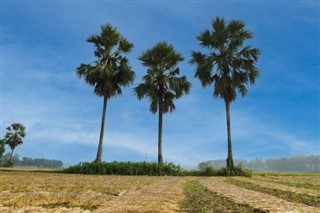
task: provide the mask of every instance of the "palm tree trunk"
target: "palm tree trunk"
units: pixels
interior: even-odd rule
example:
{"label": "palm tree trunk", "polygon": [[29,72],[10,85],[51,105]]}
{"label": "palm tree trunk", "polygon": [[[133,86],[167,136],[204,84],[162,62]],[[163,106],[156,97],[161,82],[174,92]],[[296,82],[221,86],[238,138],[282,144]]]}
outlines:
{"label": "palm tree trunk", "polygon": [[12,149],[12,151],[10,155],[10,157],[8,163],[9,166],[13,166],[13,162],[12,161],[14,149]]}
{"label": "palm tree trunk", "polygon": [[103,108],[101,124],[100,134],[99,143],[98,147],[97,154],[95,161],[95,162],[99,162],[101,161],[103,146],[104,129],[105,125],[105,121],[107,106],[107,97],[104,97]]}
{"label": "palm tree trunk", "polygon": [[228,147],[228,156],[226,160],[227,164],[227,166],[228,170],[232,171],[234,167],[233,164],[232,147],[231,130],[230,113],[230,102],[227,100],[225,100],[226,113],[227,129]]}
{"label": "palm tree trunk", "polygon": [[162,104],[163,103],[159,102],[159,110],[158,127],[158,163],[161,164],[163,163],[162,148],[162,133],[163,117],[163,111]]}

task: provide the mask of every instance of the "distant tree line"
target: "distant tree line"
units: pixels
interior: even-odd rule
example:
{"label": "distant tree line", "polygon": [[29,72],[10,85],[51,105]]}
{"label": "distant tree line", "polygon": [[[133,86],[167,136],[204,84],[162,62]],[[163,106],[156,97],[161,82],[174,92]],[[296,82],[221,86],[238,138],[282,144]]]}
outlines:
{"label": "distant tree line", "polygon": [[[254,171],[282,171],[291,172],[289,171],[298,172],[320,172],[320,155],[309,155],[311,156],[295,155],[297,156],[277,158],[267,159],[257,158],[253,160],[234,160],[235,165],[241,165]],[[198,168],[201,169],[210,166],[216,169],[218,169],[226,166],[226,161],[222,159],[220,160],[212,160],[204,162],[198,164]]]}
{"label": "distant tree line", "polygon": [[[12,157],[12,161],[14,166],[23,167],[29,167],[48,168],[62,168],[63,166],[63,162],[59,160],[52,160],[41,158],[35,158],[23,157],[21,161],[18,154],[14,154]],[[11,153],[7,153],[3,155],[1,164],[3,161],[4,163],[9,161]]]}

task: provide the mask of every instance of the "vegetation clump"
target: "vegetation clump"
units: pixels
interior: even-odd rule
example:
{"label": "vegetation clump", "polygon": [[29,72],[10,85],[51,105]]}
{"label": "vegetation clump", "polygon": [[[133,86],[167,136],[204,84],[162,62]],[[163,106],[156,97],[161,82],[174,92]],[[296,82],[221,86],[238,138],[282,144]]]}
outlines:
{"label": "vegetation clump", "polygon": [[167,163],[159,164],[155,162],[119,162],[116,161],[112,162],[81,162],[75,165],[65,169],[61,172],[68,173],[85,174],[108,175],[139,175],[162,176],[167,175],[172,176],[177,176],[183,174],[183,169],[179,166],[175,165],[172,163]]}
{"label": "vegetation clump", "polygon": [[240,165],[234,167],[233,170],[229,170],[228,168],[224,167],[219,169],[215,169],[211,166],[210,165],[206,165],[206,166],[199,167],[198,170],[185,171],[186,176],[187,175],[194,176],[240,176],[251,177],[252,175],[252,171]]}
{"label": "vegetation clump", "polygon": [[156,162],[116,162],[118,161],[110,162],[81,162],[75,165],[60,171],[64,173],[84,174],[105,175],[138,175],[161,176],[165,175],[170,176],[244,176],[249,177],[252,175],[252,171],[247,169],[240,166],[234,167],[234,170],[230,172],[227,168],[222,168],[217,170],[209,166],[210,167],[201,168],[197,170],[186,170],[177,165],[170,163],[164,163],[160,164]]}

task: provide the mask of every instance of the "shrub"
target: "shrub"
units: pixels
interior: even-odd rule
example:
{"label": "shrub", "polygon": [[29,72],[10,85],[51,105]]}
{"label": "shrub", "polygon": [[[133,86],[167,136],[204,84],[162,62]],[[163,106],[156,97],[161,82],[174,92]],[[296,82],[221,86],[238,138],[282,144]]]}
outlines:
{"label": "shrub", "polygon": [[185,176],[242,176],[251,177],[252,175],[252,171],[243,167],[240,165],[236,166],[233,170],[229,170],[225,167],[224,167],[220,169],[214,169],[212,166],[208,165],[209,166],[202,167],[197,170],[182,171]]}
{"label": "shrub", "polygon": [[175,176],[183,174],[182,170],[179,165],[178,167],[172,163],[167,163],[159,164],[155,162],[117,162],[115,161],[110,163],[108,162],[81,162],[75,165],[65,169],[61,172],[67,173],[86,174],[109,175],[142,175],[159,176],[168,175]]}
{"label": "shrub", "polygon": [[167,163],[159,164],[155,162],[119,162],[116,161],[112,162],[81,162],[75,165],[60,171],[64,173],[86,174],[109,175],[138,175],[161,176],[167,175],[170,176],[245,176],[249,177],[252,175],[252,171],[245,168],[240,165],[237,166],[231,171],[226,168],[222,168],[218,170],[215,169],[210,165],[202,167],[197,170],[185,170],[178,166],[172,163]]}
{"label": "shrub", "polygon": [[222,176],[242,176],[251,177],[252,175],[252,170],[247,169],[240,165],[237,166],[232,169],[234,170],[229,170],[229,169],[225,167],[220,169],[217,171],[217,175]]}

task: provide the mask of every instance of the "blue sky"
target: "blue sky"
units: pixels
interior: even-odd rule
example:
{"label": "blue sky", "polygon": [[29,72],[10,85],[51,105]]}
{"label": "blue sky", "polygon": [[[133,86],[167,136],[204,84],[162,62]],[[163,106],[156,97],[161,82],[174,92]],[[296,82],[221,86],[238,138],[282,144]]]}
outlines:
{"label": "blue sky", "polygon": [[223,16],[226,20],[241,19],[246,23],[247,29],[253,32],[254,38],[247,43],[262,50],[258,65],[261,74],[255,86],[249,87],[248,95],[244,98],[239,97],[231,106],[233,149],[234,159],[252,159],[256,157],[269,158],[302,154],[320,154],[320,88],[320,6],[318,1],[136,1],[11,1],[1,0],[1,139],[5,133],[5,128],[15,121],[25,124],[27,134],[22,145],[15,150],[22,157],[45,158],[62,160],[67,164],[94,160],[99,136],[102,105],[103,100],[93,94],[93,88],[87,85],[75,75],[75,69],[82,63],[89,63],[94,60],[93,46],[85,41],[88,36],[99,33],[101,24],[110,23],[136,46],[128,56],[131,65],[136,74],[135,84],[123,90],[123,96],[111,99],[108,104],[104,144],[103,161],[157,161],[157,116],[150,113],[148,100],[138,101],[131,89],[139,83],[146,70],[137,58],[146,49],[151,47],[157,42],[165,40],[172,44],[186,59],[179,64],[182,74],[186,76],[193,86],[190,94],[176,101],[176,109],[173,113],[164,115],[163,144],[164,160],[190,168],[194,167],[200,162],[213,159],[225,159],[227,154],[225,110],[223,101],[212,96],[212,87],[202,88],[198,79],[193,78],[195,68],[188,63],[192,49],[203,51],[195,38],[202,31],[210,27],[211,20],[218,16]]}

